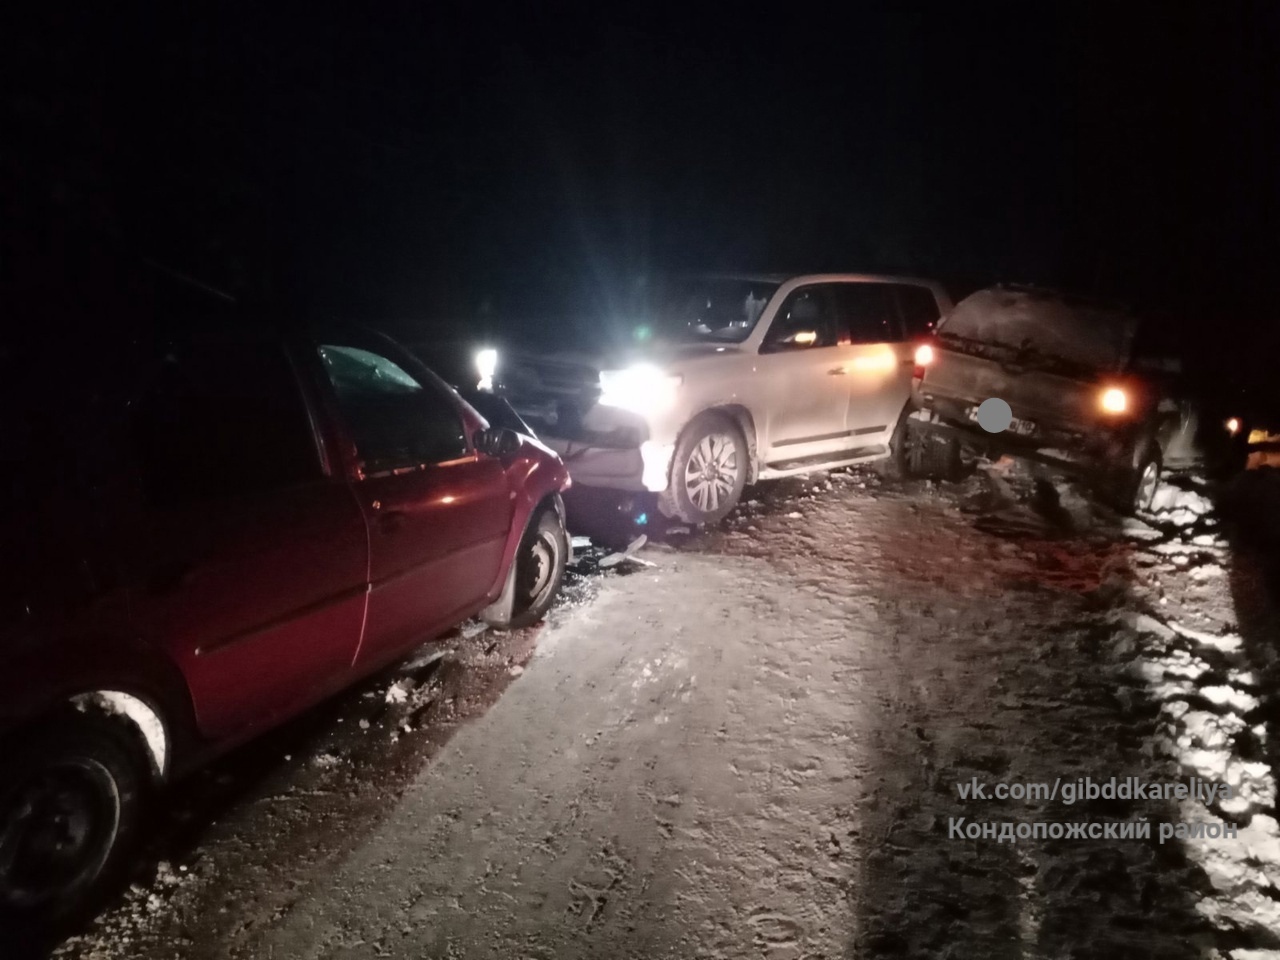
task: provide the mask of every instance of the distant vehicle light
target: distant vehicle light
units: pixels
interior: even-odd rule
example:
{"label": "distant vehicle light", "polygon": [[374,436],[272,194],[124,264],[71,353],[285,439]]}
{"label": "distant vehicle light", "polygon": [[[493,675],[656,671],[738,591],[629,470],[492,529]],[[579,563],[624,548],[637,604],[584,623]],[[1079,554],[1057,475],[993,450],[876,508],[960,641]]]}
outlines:
{"label": "distant vehicle light", "polygon": [[1280,442],[1280,435],[1275,435],[1271,434],[1265,429],[1254,428],[1250,431],[1247,442],[1251,445]]}
{"label": "distant vehicle light", "polygon": [[1239,434],[1242,426],[1241,421],[1236,417],[1231,417],[1225,421],[1224,425],[1227,432],[1233,437]]}
{"label": "distant vehicle light", "polygon": [[496,349],[490,348],[484,348],[477,351],[474,358],[475,366],[479,377],[478,390],[491,390],[493,386],[493,379],[496,373],[498,361],[498,353]]}
{"label": "distant vehicle light", "polygon": [[1128,398],[1126,393],[1123,389],[1116,387],[1111,387],[1104,390],[1100,399],[1100,406],[1104,412],[1116,414],[1124,413],[1128,407]]}
{"label": "distant vehicle light", "polygon": [[682,381],[682,377],[668,374],[659,368],[649,364],[637,364],[620,370],[600,371],[601,394],[598,402],[602,405],[615,407],[641,414],[659,412],[668,408],[674,403],[676,391]]}

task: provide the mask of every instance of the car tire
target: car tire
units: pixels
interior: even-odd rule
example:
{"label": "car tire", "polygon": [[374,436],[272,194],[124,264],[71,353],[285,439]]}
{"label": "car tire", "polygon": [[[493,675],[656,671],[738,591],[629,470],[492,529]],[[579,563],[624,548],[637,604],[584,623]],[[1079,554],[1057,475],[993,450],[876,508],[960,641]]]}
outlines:
{"label": "car tire", "polygon": [[114,718],[72,713],[33,732],[24,732],[16,745],[3,759],[0,780],[0,927],[28,934],[85,918],[116,887],[131,861],[151,784],[149,763],[143,748],[124,723]]}
{"label": "car tire", "polygon": [[718,522],[730,513],[737,504],[745,487],[748,471],[748,445],[739,427],[727,417],[714,413],[705,413],[696,418],[682,434],[673,456],[668,487],[660,498],[659,505],[664,514],[690,524],[709,524]]}
{"label": "car tire", "polygon": [[1145,446],[1141,455],[1137,459],[1137,467],[1125,464],[1112,469],[1103,479],[1101,498],[1109,507],[1124,515],[1130,515],[1149,508],[1159,485],[1162,469],[1162,460],[1159,449],[1155,444],[1150,443]]}
{"label": "car tire", "polygon": [[911,478],[925,478],[952,481],[959,477],[961,470],[960,444],[954,438],[942,435],[935,431],[920,426],[909,418],[905,410],[891,443],[895,466],[901,476]]}
{"label": "car tire", "polygon": [[497,604],[480,615],[490,626],[500,629],[518,629],[532,625],[543,619],[562,587],[569,556],[570,542],[561,511],[552,506],[543,506],[529,525],[521,541],[509,572],[509,588],[512,592],[509,604]]}

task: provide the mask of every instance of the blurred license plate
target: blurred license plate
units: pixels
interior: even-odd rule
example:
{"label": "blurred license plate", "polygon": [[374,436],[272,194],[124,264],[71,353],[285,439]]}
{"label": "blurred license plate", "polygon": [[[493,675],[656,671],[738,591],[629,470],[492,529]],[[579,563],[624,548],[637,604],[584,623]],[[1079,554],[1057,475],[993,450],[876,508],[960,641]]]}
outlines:
{"label": "blurred license plate", "polygon": [[[1027,420],[1014,417],[1011,420],[1008,430],[1021,436],[1031,436],[1035,431],[1035,425],[1034,421]],[[967,409],[966,414],[969,420],[976,422],[978,421],[978,406],[972,406]]]}

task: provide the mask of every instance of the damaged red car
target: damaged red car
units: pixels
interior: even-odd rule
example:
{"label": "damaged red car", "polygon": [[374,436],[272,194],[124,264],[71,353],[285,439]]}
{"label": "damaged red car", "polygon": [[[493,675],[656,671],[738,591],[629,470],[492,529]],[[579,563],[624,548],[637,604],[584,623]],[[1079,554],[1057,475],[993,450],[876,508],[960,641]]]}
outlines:
{"label": "damaged red car", "polygon": [[0,601],[0,920],[24,925],[76,913],[119,877],[149,796],[158,787],[397,660],[424,641],[475,614],[502,628],[531,624],[542,618],[560,587],[570,550],[560,495],[570,482],[560,458],[530,437],[492,427],[448,386],[392,341],[357,329],[275,331],[267,321],[200,323],[166,309],[155,312],[182,320],[58,345],[55,338],[9,339],[0,350],[0,387],[5,415],[3,518],[6,546]]}

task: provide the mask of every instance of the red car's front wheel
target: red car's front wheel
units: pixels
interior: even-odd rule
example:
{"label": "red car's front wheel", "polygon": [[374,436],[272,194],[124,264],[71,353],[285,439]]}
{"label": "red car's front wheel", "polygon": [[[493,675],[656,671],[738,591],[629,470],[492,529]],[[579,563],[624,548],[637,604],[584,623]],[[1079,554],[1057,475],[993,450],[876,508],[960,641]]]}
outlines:
{"label": "red car's front wheel", "polygon": [[569,539],[560,511],[551,505],[541,509],[526,531],[518,548],[503,596],[481,615],[492,626],[504,629],[515,629],[534,624],[543,618],[555,599],[562,585],[569,556]]}

